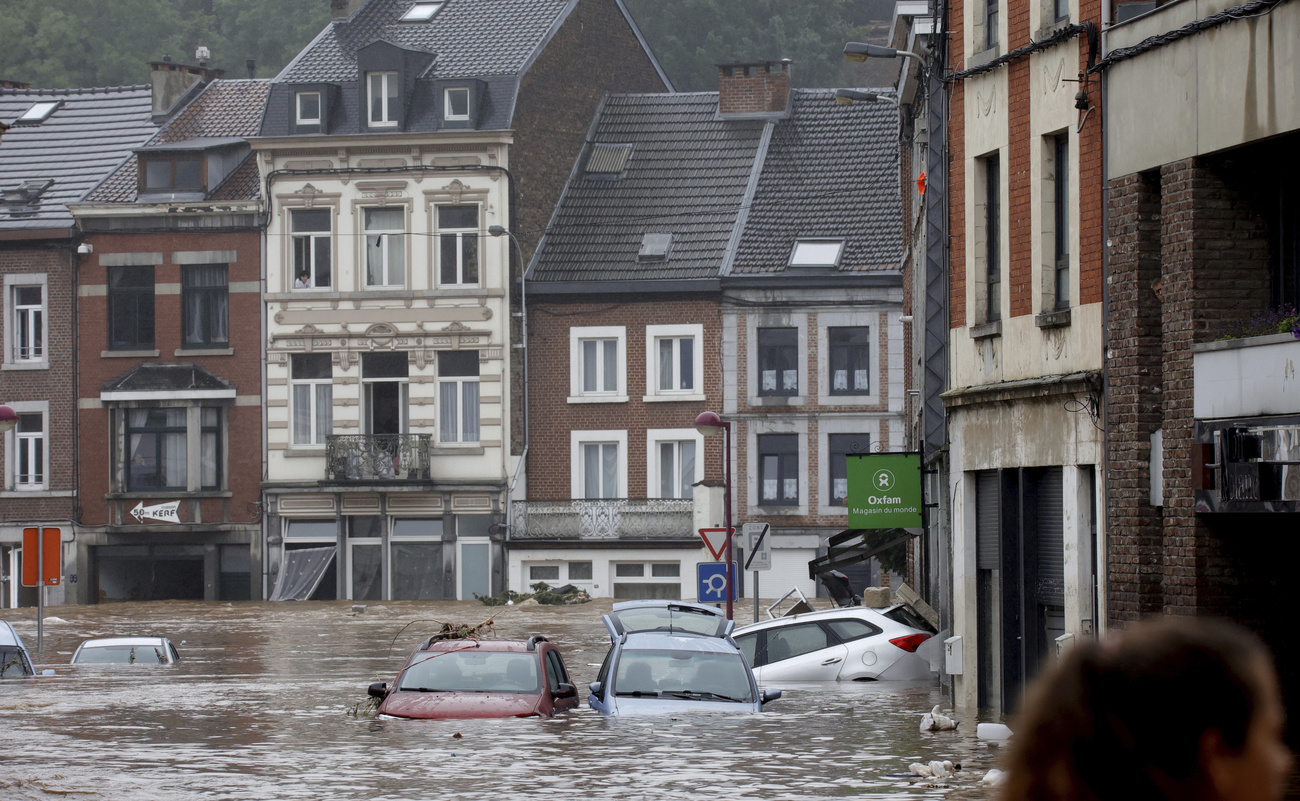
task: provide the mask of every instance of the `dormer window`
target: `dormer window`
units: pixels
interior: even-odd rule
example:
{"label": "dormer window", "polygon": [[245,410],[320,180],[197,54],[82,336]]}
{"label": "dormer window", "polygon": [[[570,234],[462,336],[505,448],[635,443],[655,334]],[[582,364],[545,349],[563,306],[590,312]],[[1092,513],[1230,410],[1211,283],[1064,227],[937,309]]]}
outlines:
{"label": "dormer window", "polygon": [[296,93],[296,124],[301,125],[319,125],[321,121],[321,93],[317,91],[301,91]]}
{"label": "dormer window", "polygon": [[470,93],[468,87],[454,87],[445,89],[444,98],[444,118],[449,121],[465,121],[470,119]]}
{"label": "dormer window", "polygon": [[796,241],[790,257],[789,266],[796,267],[835,267],[839,265],[844,243],[843,239],[802,239]]}
{"label": "dormer window", "polygon": [[432,19],[442,7],[443,2],[416,2],[412,6],[401,18],[401,22],[426,22]]}
{"label": "dormer window", "polygon": [[369,120],[370,127],[396,127],[398,123],[399,82],[397,72],[367,72]]}
{"label": "dormer window", "polygon": [[45,120],[57,109],[60,104],[57,100],[50,102],[39,102],[34,104],[18,118],[14,122],[15,125],[33,125],[41,123]]}
{"label": "dormer window", "polygon": [[140,156],[140,188],[142,192],[177,191],[203,191],[205,187],[205,161],[200,154],[185,154]]}

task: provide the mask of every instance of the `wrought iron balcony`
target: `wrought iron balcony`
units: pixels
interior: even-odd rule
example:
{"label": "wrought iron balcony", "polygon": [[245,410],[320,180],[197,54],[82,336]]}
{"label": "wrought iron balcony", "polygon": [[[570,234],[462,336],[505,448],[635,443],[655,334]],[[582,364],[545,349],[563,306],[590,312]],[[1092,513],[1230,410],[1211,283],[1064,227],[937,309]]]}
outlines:
{"label": "wrought iron balcony", "polygon": [[609,540],[615,539],[644,540],[691,538],[695,535],[693,524],[693,501],[674,499],[614,499],[592,500],[573,499],[548,501],[517,501],[512,504],[511,538],[535,540],[556,539],[576,539]]}
{"label": "wrought iron balcony", "polygon": [[386,434],[382,435],[331,435],[326,438],[326,479],[334,481],[417,480],[431,480],[431,434]]}

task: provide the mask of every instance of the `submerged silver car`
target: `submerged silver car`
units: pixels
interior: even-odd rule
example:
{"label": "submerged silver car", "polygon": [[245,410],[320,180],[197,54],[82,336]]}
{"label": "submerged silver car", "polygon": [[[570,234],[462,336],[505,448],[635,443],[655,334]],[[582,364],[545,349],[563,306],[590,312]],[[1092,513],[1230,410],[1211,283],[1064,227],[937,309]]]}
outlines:
{"label": "submerged silver car", "polygon": [[107,664],[144,665],[171,664],[179,660],[179,655],[169,639],[162,637],[119,637],[93,639],[85,641],[74,651],[71,664]]}
{"label": "submerged silver car", "polygon": [[720,711],[757,712],[766,703],[781,697],[781,690],[760,690],[746,661],[730,634],[735,625],[713,607],[685,602],[647,600],[617,603],[602,619],[611,637],[611,645],[596,679],[590,686],[589,705],[605,715],[644,714],[671,714],[690,711]]}
{"label": "submerged silver car", "polygon": [[0,621],[0,678],[34,676],[34,668],[21,638],[8,622]]}

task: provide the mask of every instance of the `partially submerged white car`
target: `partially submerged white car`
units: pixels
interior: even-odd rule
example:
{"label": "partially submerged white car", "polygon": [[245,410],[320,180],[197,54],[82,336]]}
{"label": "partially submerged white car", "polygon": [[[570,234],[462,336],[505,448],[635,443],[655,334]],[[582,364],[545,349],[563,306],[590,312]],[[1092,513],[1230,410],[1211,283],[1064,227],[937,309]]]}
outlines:
{"label": "partially submerged white car", "polygon": [[28,653],[25,648],[22,639],[8,622],[0,621],[0,678],[17,677],[26,677],[34,675],[34,668]]}
{"label": "partially submerged white car", "polygon": [[109,664],[144,665],[171,664],[179,660],[179,655],[170,641],[163,637],[119,637],[93,639],[85,641],[74,651],[71,664]]}
{"label": "partially submerged white car", "polygon": [[932,637],[932,633],[917,626],[925,624],[905,605],[896,605],[881,610],[856,606],[790,615],[748,625],[736,630],[734,639],[752,667],[756,680],[766,685],[792,681],[816,681],[925,680],[934,677],[929,660],[917,653],[917,648]]}

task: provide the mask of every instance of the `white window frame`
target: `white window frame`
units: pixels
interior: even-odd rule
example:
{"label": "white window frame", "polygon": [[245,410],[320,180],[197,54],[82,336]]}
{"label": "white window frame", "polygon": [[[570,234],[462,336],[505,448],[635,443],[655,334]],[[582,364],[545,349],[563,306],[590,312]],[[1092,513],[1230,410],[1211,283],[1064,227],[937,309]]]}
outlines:
{"label": "white window frame", "polygon": [[[618,449],[618,458],[617,493],[614,498],[626,499],[628,495],[628,455],[627,448],[628,438],[626,430],[575,430],[570,432],[571,476],[571,499],[585,499],[584,445],[597,444],[616,444]],[[605,497],[591,500],[607,500]]]}
{"label": "white window frame", "polygon": [[[817,515],[847,518],[849,507],[830,503],[833,493],[829,460],[830,456],[830,436],[843,434],[858,435],[866,435],[873,446],[883,441],[881,420],[856,416],[851,418],[820,418],[818,426],[818,451],[820,455],[820,463],[816,465],[816,482],[818,490]],[[895,432],[890,431],[891,438]]]}
{"label": "white window frame", "polygon": [[[646,327],[646,393],[642,399],[646,402],[681,401],[702,401],[706,399],[703,387],[703,326],[699,324],[680,324],[676,325],[650,325]],[[660,340],[693,340],[692,385],[691,389],[660,389],[660,382],[658,352]],[[674,371],[676,374],[679,364],[679,346],[674,346]]]}
{"label": "white window frame", "polygon": [[[750,479],[745,482],[750,512],[770,517],[781,516],[807,516],[809,508],[810,471],[820,471],[820,466],[809,460],[808,423],[806,419],[754,419],[747,428],[746,441],[745,469]],[[758,436],[769,434],[793,434],[798,436],[797,455],[797,464],[801,465],[798,478],[798,505],[787,505],[763,506],[760,497],[760,484]]]}
{"label": "white window frame", "polygon": [[[405,239],[407,231],[406,219],[409,215],[405,206],[367,206],[361,208],[361,225],[362,229],[361,244],[362,255],[361,268],[363,285],[368,289],[400,289],[406,286],[406,277],[409,248]],[[396,210],[403,212],[404,220],[401,228],[387,229],[378,228],[370,229],[367,225],[367,211]],[[381,249],[382,275],[385,283],[375,284],[369,283],[370,273],[368,236],[376,235],[381,237]],[[392,262],[391,239],[395,236],[402,238],[402,252],[397,271],[401,280],[397,283],[388,283],[392,278],[393,266]]]}
{"label": "white window frame", "polygon": [[[469,87],[448,87],[444,89],[444,120],[449,121],[467,121],[471,118],[470,111],[470,104],[471,100]],[[465,98],[465,114],[453,114],[451,98],[452,93],[463,93]]]}
{"label": "white window frame", "polygon": [[[335,219],[337,210],[330,206],[314,206],[310,208],[290,208],[286,219],[288,251],[285,258],[287,286],[297,292],[303,292],[335,289],[338,278],[334,269],[336,258],[336,246],[334,240]],[[300,239],[306,240],[310,263],[309,273],[310,279],[310,287],[296,287],[297,270],[295,242]],[[310,230],[296,231],[295,216],[303,212],[327,212],[329,220],[329,228],[325,230]],[[316,283],[318,266],[316,262],[316,250],[317,240],[324,238],[329,244],[329,262],[328,269],[330,285],[320,286]]]}
{"label": "white window frame", "polygon": [[[679,443],[688,441],[695,443],[695,466],[693,484],[702,481],[704,477],[704,436],[691,427],[680,429],[650,429],[646,430],[647,450],[647,498],[661,498],[660,485],[660,445],[669,442]],[[678,454],[675,458],[680,458],[680,448]],[[690,499],[694,496],[688,495],[686,499]]]}
{"label": "white window frame", "polygon": [[[398,73],[394,71],[374,71],[365,73],[366,89],[366,111],[369,128],[398,127],[397,109],[394,107],[401,101],[400,93],[389,94],[390,86],[398,81]],[[383,101],[381,105],[382,113],[378,120],[374,115],[374,84],[372,79],[380,78],[380,90],[383,95]]]}
{"label": "white window frame", "polygon": [[[319,125],[322,121],[322,93],[319,91],[299,91],[295,93],[295,114],[296,124],[301,125]],[[317,109],[315,118],[303,116],[303,99],[313,94],[316,98]]]}
{"label": "white window frame", "polygon": [[[805,406],[811,394],[809,378],[809,357],[808,322],[806,313],[764,314],[747,314],[744,322],[748,345],[745,349],[745,355],[748,378],[744,392],[751,406]],[[797,328],[799,384],[799,393],[793,396],[773,395],[760,395],[761,377],[759,373],[759,361],[758,332],[760,328]]]}
{"label": "white window frame", "polygon": [[[625,326],[600,326],[596,327],[570,327],[570,390],[569,403],[618,403],[627,402],[626,331]],[[611,340],[615,340],[617,374],[614,392],[602,391],[583,391],[583,343],[592,340]]]}
{"label": "white window frame", "polygon": [[[49,336],[50,326],[48,276],[42,273],[13,274],[4,276],[3,295],[3,335],[4,337],[2,370],[24,370],[49,369]],[[43,332],[43,346],[40,358],[34,359],[20,359],[17,354],[21,344],[18,340],[18,333],[17,289],[40,286],[42,299],[40,310]]]}
{"label": "white window frame", "polygon": [[[483,251],[480,227],[470,228],[443,228],[439,225],[440,211],[443,207],[456,206],[476,206],[476,215],[480,226],[484,217],[482,205],[474,203],[455,203],[435,204],[433,217],[436,228],[434,243],[438,261],[436,275],[439,286],[476,287],[481,285],[483,278]],[[455,236],[457,254],[455,268],[456,280],[452,282],[443,282],[442,237],[448,235]],[[476,255],[478,278],[471,282],[465,280],[465,271],[466,261],[464,251],[464,234],[471,234],[479,239],[478,251]]]}
{"label": "white window frame", "polygon": [[[289,425],[289,437],[290,447],[295,449],[324,448],[327,440],[316,441],[316,433],[321,412],[318,402],[317,387],[326,386],[330,388],[331,433],[332,432],[333,390],[332,369],[330,378],[298,379],[293,378],[293,356],[306,354],[291,354],[288,367],[289,403],[290,420]],[[311,433],[308,442],[299,442],[295,440],[296,424],[298,414],[295,389],[300,386],[311,387],[309,397],[308,426]]]}
{"label": "white window frame", "polygon": [[455,427],[457,439],[453,440],[447,440],[441,439],[442,429],[441,423],[438,428],[440,446],[479,446],[482,438],[481,392],[480,388],[478,439],[470,440],[465,438],[466,434],[464,427],[464,411],[467,406],[464,396],[464,385],[469,384],[481,385],[481,376],[458,376],[446,378],[438,378],[438,413],[440,422],[447,411],[442,404],[442,387],[455,384],[456,390]]}
{"label": "white window frame", "polygon": [[[891,364],[887,355],[880,351],[880,332],[890,316],[874,312],[843,312],[822,312],[818,314],[817,346],[817,400],[820,406],[873,406],[881,404],[881,387],[895,382],[895,371],[890,369],[885,380],[881,378],[880,368]],[[830,352],[830,328],[868,328],[869,334],[869,391],[865,394],[831,394],[832,382]],[[891,349],[896,343],[892,340],[888,340]],[[901,343],[901,330],[898,335]]]}
{"label": "white window frame", "polygon": [[18,443],[19,435],[16,427],[4,433],[5,462],[4,485],[5,490],[24,493],[47,491],[50,487],[50,481],[52,466],[50,460],[51,421],[48,401],[30,401],[26,402],[12,401],[7,404],[18,414],[40,414],[42,418],[42,431],[40,435],[44,468],[43,481],[38,484],[19,484],[17,480],[18,472]]}

